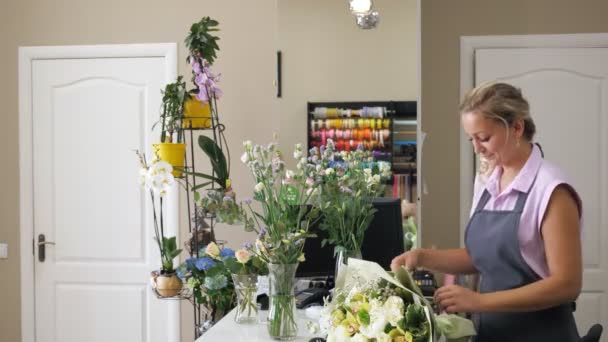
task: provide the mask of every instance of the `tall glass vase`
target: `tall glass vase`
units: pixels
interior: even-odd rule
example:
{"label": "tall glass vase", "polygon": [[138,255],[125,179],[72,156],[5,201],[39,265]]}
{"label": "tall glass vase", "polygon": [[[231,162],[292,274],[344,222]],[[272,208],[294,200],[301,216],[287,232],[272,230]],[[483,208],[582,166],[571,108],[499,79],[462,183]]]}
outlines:
{"label": "tall glass vase", "polygon": [[298,264],[268,264],[269,274],[269,310],[267,326],[270,337],[276,340],[286,341],[295,339],[297,335],[297,328],[295,310],[295,299],[294,295],[295,275]]}
{"label": "tall glass vase", "polygon": [[236,311],[234,319],[236,323],[244,324],[257,322],[257,317],[258,311],[256,303],[256,294],[258,289],[257,282],[257,274],[232,274],[233,282],[237,298]]}
{"label": "tall glass vase", "polygon": [[340,271],[344,265],[348,265],[348,262],[349,258],[353,258],[362,259],[362,255],[360,250],[356,250],[352,251],[351,250],[339,249],[339,250],[336,257],[335,274],[335,279],[338,279],[338,276]]}

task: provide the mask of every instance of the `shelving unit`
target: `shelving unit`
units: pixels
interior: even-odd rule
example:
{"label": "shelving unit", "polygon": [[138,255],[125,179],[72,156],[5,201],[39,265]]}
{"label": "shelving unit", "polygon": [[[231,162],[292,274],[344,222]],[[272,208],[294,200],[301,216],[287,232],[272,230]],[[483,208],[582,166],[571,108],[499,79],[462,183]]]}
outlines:
{"label": "shelving unit", "polygon": [[371,150],[376,159],[390,162],[394,177],[390,183],[393,187],[392,196],[415,202],[417,197],[416,191],[417,149],[417,106],[415,101],[363,101],[359,102],[307,102],[307,140],[308,148],[323,145],[328,138],[332,138],[336,143],[336,149],[349,151],[355,149],[360,141],[366,150]]}

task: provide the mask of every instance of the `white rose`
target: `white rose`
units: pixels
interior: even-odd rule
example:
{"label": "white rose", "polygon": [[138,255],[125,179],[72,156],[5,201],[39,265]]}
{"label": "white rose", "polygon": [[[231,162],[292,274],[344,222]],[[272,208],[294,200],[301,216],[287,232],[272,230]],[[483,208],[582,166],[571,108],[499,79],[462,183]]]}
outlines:
{"label": "white rose", "polygon": [[208,244],[205,250],[206,254],[207,254],[212,257],[215,258],[219,257],[220,253],[220,250],[218,246],[213,242],[212,242]]}
{"label": "white rose", "polygon": [[261,181],[260,183],[256,184],[254,188],[255,192],[262,192],[264,189],[264,185]]}
{"label": "white rose", "polygon": [[401,297],[395,296],[390,296],[385,302],[383,306],[386,318],[391,325],[395,326],[399,325],[397,324],[403,317],[404,307],[404,303]]}
{"label": "white rose", "polygon": [[247,263],[250,259],[250,255],[248,251],[243,249],[240,249],[235,252],[235,256],[238,262],[243,264]]}

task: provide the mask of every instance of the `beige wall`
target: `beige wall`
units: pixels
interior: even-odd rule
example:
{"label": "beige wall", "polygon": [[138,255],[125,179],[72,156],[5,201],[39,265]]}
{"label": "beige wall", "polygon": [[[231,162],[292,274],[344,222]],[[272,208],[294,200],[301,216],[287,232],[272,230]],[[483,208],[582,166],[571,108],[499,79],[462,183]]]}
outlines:
{"label": "beige wall", "polygon": [[278,44],[283,56],[283,96],[279,101],[279,113],[277,119],[280,123],[283,147],[290,152],[296,142],[306,143],[307,102],[407,100],[416,100],[417,95],[416,64],[416,0],[379,0],[374,2],[374,8],[380,13],[381,21],[376,29],[364,30],[357,27],[353,15],[349,13],[346,1],[306,0],[279,0],[278,5]]}
{"label": "beige wall", "polygon": [[[106,0],[102,1],[84,0],[62,0],[46,1],[24,0],[1,0],[0,5],[0,73],[2,80],[0,87],[2,130],[0,141],[3,148],[0,178],[4,180],[0,196],[0,241],[9,243],[9,260],[0,260],[0,342],[16,342],[21,340],[19,261],[19,201],[17,76],[17,48],[21,46],[178,42],[179,74],[189,75],[183,40],[191,24],[207,14],[220,21],[221,50],[214,69],[223,73],[221,87],[225,94],[220,105],[222,120],[228,128],[228,142],[238,157],[243,137],[266,138],[274,129],[260,123],[270,120],[274,111],[274,89],[272,85],[275,67],[276,1],[181,0],[177,1],[139,0]],[[192,310],[185,305],[183,341],[192,340],[188,321],[192,316]],[[235,186],[244,187],[249,179],[242,169],[234,168]],[[231,239],[230,233],[238,232],[233,240],[238,240],[241,229],[235,229],[221,238]]]}
{"label": "beige wall", "polygon": [[[424,233],[423,246],[456,247],[459,243],[459,132],[460,126],[457,108],[459,101],[459,37],[469,35],[496,35],[574,33],[608,32],[608,22],[604,16],[608,11],[608,2],[601,0],[578,1],[570,0],[513,0],[509,1],[467,0],[452,1],[438,0],[422,0],[422,37],[421,41],[422,79],[422,129],[428,133],[424,146],[422,162],[424,177],[428,186],[428,194],[422,197],[422,218]],[[548,127],[538,127],[540,131]]]}

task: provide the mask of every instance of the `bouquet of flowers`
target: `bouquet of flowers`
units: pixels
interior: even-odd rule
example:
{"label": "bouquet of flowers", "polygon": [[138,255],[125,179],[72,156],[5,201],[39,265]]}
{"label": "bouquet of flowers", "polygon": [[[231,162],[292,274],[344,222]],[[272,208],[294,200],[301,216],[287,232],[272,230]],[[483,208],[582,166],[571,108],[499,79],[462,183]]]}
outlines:
{"label": "bouquet of flowers", "polygon": [[434,315],[429,304],[424,298],[407,271],[403,268],[392,275],[383,270],[377,263],[352,258],[348,265],[343,268],[338,277],[332,301],[326,303],[322,311],[319,326],[311,328],[319,328],[323,334],[327,334],[327,341],[366,341],[433,342],[438,335],[442,334],[449,338],[455,338],[474,335],[475,332],[471,321],[456,315]]}
{"label": "bouquet of flowers", "polygon": [[254,231],[259,234],[254,245],[248,250],[269,265],[269,302],[268,331],[270,336],[275,339],[285,340],[294,338],[297,334],[294,294],[295,272],[299,261],[305,261],[303,251],[305,239],[314,235],[309,233],[310,222],[318,216],[318,209],[308,204],[316,190],[315,169],[302,154],[302,146],[297,144],[293,155],[297,162],[297,170],[287,170],[281,152],[273,142],[266,147],[253,144],[248,140],[244,144],[245,151],[241,159],[249,168],[256,182],[253,199],[257,201],[261,210],[255,210],[249,201],[244,201],[249,213],[244,220],[246,230]]}
{"label": "bouquet of flowers", "polygon": [[322,243],[328,243],[333,244],[335,253],[356,254],[360,251],[364,236],[375,212],[372,203],[373,198],[379,196],[383,193],[384,187],[381,183],[381,179],[390,177],[390,165],[386,162],[376,162],[372,157],[370,151],[365,151],[361,146],[352,152],[336,152],[333,140],[328,139],[326,145],[320,148],[314,147],[310,150],[308,159],[318,172],[316,180],[319,184],[319,191],[315,201],[321,210],[323,219],[320,228],[328,232],[328,237]]}
{"label": "bouquet of flowers", "polygon": [[305,238],[315,236],[307,232],[311,221],[318,217],[318,209],[308,205],[311,197],[316,191],[314,176],[315,169],[302,154],[302,146],[297,143],[294,153],[294,157],[298,162],[296,171],[286,169],[282,154],[274,142],[265,147],[260,145],[254,145],[249,141],[245,141],[244,146],[245,151],[240,160],[248,166],[256,182],[253,199],[261,206],[261,211],[256,211],[252,206],[252,200],[245,200],[244,204],[248,210],[243,219],[246,231],[255,231],[258,235],[255,245],[250,247],[251,252],[265,262],[271,264],[295,264],[299,261],[303,261],[305,257],[302,252]]}
{"label": "bouquet of flowers", "polygon": [[225,313],[234,306],[235,298],[234,286],[231,280],[231,273],[226,264],[235,259],[235,251],[229,248],[221,248],[216,244],[212,242],[199,250],[198,257],[192,257],[188,259],[177,268],[177,273],[180,278],[185,281],[188,287],[192,289],[193,295],[197,303],[204,305],[212,310],[214,315]]}

